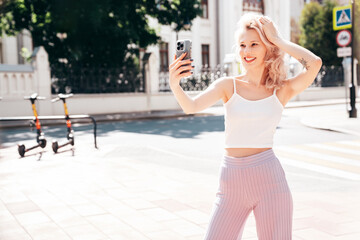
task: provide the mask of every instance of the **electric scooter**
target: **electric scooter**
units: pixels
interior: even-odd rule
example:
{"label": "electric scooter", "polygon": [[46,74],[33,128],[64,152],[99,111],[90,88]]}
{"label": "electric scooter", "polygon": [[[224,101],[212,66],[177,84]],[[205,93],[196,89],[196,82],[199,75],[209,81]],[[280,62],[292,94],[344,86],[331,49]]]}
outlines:
{"label": "electric scooter", "polygon": [[24,157],[25,153],[38,147],[45,148],[47,142],[44,136],[44,134],[41,130],[41,126],[38,116],[35,104],[36,99],[37,100],[44,100],[45,98],[46,97],[41,97],[36,93],[35,93],[30,96],[27,96],[23,98],[31,101],[32,108],[35,119],[36,120],[32,121],[32,124],[36,126],[37,133],[36,142],[37,140],[37,145],[35,145],[29,148],[26,148],[24,144],[19,144],[18,147],[18,151],[21,157]]}
{"label": "electric scooter", "polygon": [[64,143],[59,145],[60,144],[56,141],[53,141],[52,144],[52,148],[55,154],[56,153],[57,153],[59,149],[69,144],[73,146],[74,144],[74,132],[71,126],[71,123],[67,107],[66,102],[66,98],[72,97],[74,95],[72,94],[58,94],[58,97],[50,101],[54,102],[53,103],[58,101],[62,99],[63,103],[65,115],[67,130],[67,139],[68,141]]}

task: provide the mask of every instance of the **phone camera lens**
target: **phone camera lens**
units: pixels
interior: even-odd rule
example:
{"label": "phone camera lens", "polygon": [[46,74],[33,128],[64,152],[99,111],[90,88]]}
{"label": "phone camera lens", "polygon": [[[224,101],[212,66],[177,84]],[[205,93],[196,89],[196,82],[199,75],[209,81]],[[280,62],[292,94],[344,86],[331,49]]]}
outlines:
{"label": "phone camera lens", "polygon": [[177,50],[180,50],[180,47],[177,47]]}
{"label": "phone camera lens", "polygon": [[180,44],[180,42],[177,42],[178,47]]}
{"label": "phone camera lens", "polygon": [[184,44],[181,44],[181,47],[184,47]]}

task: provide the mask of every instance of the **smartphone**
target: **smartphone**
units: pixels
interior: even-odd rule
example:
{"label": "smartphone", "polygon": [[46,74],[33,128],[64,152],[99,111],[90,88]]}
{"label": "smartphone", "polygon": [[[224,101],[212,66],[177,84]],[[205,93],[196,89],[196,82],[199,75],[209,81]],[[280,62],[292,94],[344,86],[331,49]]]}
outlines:
{"label": "smartphone", "polygon": [[176,58],[180,57],[185,51],[187,54],[184,58],[183,60],[190,59],[191,59],[191,52],[192,44],[191,40],[187,39],[183,40],[178,40],[176,44]]}
{"label": "smartphone", "polygon": [[[182,54],[186,52],[187,53],[183,60],[191,59],[191,54],[192,44],[191,40],[187,39],[183,39],[185,40],[178,40],[176,43],[176,58],[179,58]],[[180,74],[190,71],[188,70],[181,72]],[[187,65],[183,65],[183,66],[187,66],[192,64],[185,64]]]}

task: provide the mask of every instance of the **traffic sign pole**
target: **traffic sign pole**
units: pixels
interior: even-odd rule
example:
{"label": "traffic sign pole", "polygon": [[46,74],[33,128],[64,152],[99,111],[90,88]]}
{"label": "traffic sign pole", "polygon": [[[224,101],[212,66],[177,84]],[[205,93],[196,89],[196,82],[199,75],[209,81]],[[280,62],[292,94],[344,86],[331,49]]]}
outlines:
{"label": "traffic sign pole", "polygon": [[[356,95],[354,73],[354,66],[355,46],[354,42],[355,42],[353,39],[352,44],[352,53],[351,60],[352,58],[351,65],[351,77],[350,96],[350,104],[351,108],[349,112],[349,117],[352,118],[357,118],[356,99]],[[355,21],[355,0],[352,0],[352,20],[352,34],[354,37]]]}
{"label": "traffic sign pole", "polygon": [[[340,48],[337,49],[337,53],[338,57],[344,57],[343,63],[349,64],[348,61],[345,61],[348,56],[351,63],[350,70],[346,66],[347,75],[351,78],[345,81],[346,88],[349,88],[350,94],[350,109],[348,109],[350,118],[357,118],[356,99],[356,88],[354,76],[354,69],[355,44],[355,40],[351,41],[351,48],[346,46],[351,39],[350,37],[354,34],[355,25],[355,0],[352,0],[350,4],[343,6],[333,8],[333,30],[337,31],[343,29],[351,29],[350,34],[345,31],[338,32],[336,40]],[[343,4],[346,4],[346,1],[343,1]]]}

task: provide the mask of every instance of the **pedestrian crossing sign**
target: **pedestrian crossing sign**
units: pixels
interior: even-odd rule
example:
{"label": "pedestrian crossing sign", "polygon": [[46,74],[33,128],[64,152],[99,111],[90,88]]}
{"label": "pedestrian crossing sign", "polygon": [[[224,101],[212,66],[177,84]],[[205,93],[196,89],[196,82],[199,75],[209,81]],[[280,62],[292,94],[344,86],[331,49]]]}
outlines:
{"label": "pedestrian crossing sign", "polygon": [[351,14],[351,5],[345,5],[347,6],[335,7],[333,10],[333,30],[337,30],[350,28],[352,27]]}

